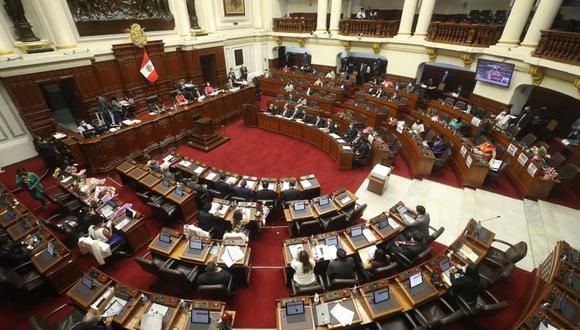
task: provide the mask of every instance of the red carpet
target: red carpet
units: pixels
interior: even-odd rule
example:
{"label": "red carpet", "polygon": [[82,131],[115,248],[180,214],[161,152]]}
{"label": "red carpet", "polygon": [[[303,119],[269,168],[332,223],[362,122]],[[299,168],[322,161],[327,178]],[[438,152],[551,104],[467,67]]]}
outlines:
{"label": "red carpet", "polygon": [[284,261],[282,253],[274,253],[271,251],[277,247],[281,247],[283,242],[291,237],[287,227],[273,227],[271,228],[263,228],[260,234],[260,239],[251,242],[252,253],[251,256],[251,264],[254,266],[284,266]]}

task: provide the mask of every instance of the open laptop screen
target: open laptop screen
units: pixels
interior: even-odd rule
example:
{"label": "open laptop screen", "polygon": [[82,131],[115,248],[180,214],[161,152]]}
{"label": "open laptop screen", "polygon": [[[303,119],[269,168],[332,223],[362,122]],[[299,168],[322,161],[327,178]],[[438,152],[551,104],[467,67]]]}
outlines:
{"label": "open laptop screen", "polygon": [[287,302],[286,305],[286,314],[289,315],[295,315],[302,314],[305,312],[304,307],[304,302],[302,301],[297,301],[295,302]]}
{"label": "open laptop screen", "polygon": [[333,236],[325,238],[325,245],[328,246],[337,246],[338,244],[338,238],[336,236]]}
{"label": "open laptop screen", "polygon": [[390,294],[388,286],[387,288],[381,289],[373,292],[373,300],[375,304],[378,304],[382,302],[386,301],[390,299]]}
{"label": "open laptop screen", "polygon": [[189,248],[192,249],[197,250],[201,250],[203,247],[202,241],[201,240],[192,238],[189,242]]}
{"label": "open laptop screen", "polygon": [[294,206],[294,210],[296,211],[300,211],[305,209],[305,205],[304,202],[297,202],[292,206]]}
{"label": "open laptop screen", "polygon": [[161,231],[160,233],[159,240],[162,242],[170,244],[171,242],[171,235],[168,233],[164,231]]}
{"label": "open laptop screen", "polygon": [[93,287],[93,277],[88,274],[84,274],[82,278],[82,284],[89,289],[92,289]]}
{"label": "open laptop screen", "polygon": [[414,274],[409,277],[409,284],[410,288],[413,288],[421,284],[422,284],[423,280],[422,277],[422,273],[419,272],[419,273]]}
{"label": "open laptop screen", "polygon": [[356,237],[362,235],[362,226],[355,226],[357,227],[352,227],[351,230],[350,235],[351,233],[351,237]]}
{"label": "open laptop screen", "polygon": [[322,206],[329,204],[329,200],[328,196],[321,196],[319,199],[319,205]]}
{"label": "open laptop screen", "polygon": [[204,324],[209,324],[210,322],[209,311],[207,310],[193,309],[191,311],[191,323]]}

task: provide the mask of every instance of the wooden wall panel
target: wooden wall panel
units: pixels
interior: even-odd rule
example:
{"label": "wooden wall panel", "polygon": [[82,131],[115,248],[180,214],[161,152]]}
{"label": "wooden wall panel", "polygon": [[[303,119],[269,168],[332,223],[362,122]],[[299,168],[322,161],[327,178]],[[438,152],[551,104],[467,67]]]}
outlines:
{"label": "wooden wall panel", "polygon": [[214,54],[216,58],[216,67],[220,84],[226,83],[226,67],[223,47],[215,47],[184,51],[178,48],[175,52],[165,52],[163,42],[159,40],[149,41],[146,49],[160,77],[156,84],[151,84],[141,75],[140,70],[143,54],[143,49],[130,44],[113,45],[112,49],[116,59],[99,62],[93,62],[89,65],[59,70],[49,71],[2,78],[4,83],[20,112],[23,120],[30,131],[34,135],[48,136],[56,131],[58,127],[44,99],[39,85],[49,82],[54,82],[65,79],[73,79],[79,94],[82,117],[86,119],[94,119],[93,114],[96,110],[96,97],[103,94],[109,101],[112,96],[123,96],[128,95],[136,99],[137,111],[146,109],[145,98],[150,95],[155,94],[159,95],[165,102],[169,102],[169,92],[174,89],[175,82],[179,79],[184,78],[198,84],[203,82],[203,76],[199,58],[200,54],[205,55]]}

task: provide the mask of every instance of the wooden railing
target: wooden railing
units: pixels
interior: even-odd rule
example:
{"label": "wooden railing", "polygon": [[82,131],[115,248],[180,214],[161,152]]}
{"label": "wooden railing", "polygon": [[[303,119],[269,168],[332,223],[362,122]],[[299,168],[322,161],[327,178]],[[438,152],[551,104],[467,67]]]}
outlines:
{"label": "wooden railing", "polygon": [[432,22],[429,28],[428,37],[428,41],[438,42],[442,43],[468,45],[476,47],[487,47],[496,44],[502,33],[504,25],[486,24],[471,24],[463,23],[441,22]]}
{"label": "wooden railing", "polygon": [[538,46],[535,51],[534,56],[545,58],[561,62],[576,64],[580,63],[580,33],[551,30],[543,30],[541,33],[541,38]]}
{"label": "wooden railing", "polygon": [[370,37],[393,37],[397,32],[399,24],[399,20],[371,20],[349,19],[342,19],[340,23],[340,34],[345,35],[358,35]]}
{"label": "wooden railing", "polygon": [[316,30],[316,19],[310,18],[273,18],[273,30],[276,32],[281,32],[304,33],[309,33]]}

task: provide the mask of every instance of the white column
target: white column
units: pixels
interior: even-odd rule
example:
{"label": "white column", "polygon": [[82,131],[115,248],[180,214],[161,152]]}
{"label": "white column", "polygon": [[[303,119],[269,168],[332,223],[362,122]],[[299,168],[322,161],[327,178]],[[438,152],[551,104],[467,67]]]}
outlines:
{"label": "white column", "polygon": [[518,45],[520,42],[520,38],[528,18],[531,12],[535,0],[515,0],[512,7],[500,39],[497,44],[512,45]]}
{"label": "white column", "polygon": [[11,41],[10,36],[3,26],[0,26],[0,56],[8,55],[13,53],[13,45]]}
{"label": "white column", "polygon": [[415,31],[413,36],[426,36],[430,25],[433,13],[436,0],[423,0],[421,4],[419,15]]}
{"label": "white column", "polygon": [[327,0],[318,0],[317,17],[317,31],[326,31],[327,7]]}
{"label": "white column", "polygon": [[342,0],[332,0],[331,5],[330,27],[329,28],[330,31],[339,31],[339,27],[341,14],[342,10]]}
{"label": "white column", "polygon": [[191,35],[191,30],[186,0],[172,0],[172,8],[177,32],[180,37],[185,37]]}
{"label": "white column", "polygon": [[534,16],[529,26],[525,37],[521,45],[527,47],[536,47],[540,40],[541,34],[541,30],[545,30],[550,28],[560,8],[561,4],[563,0],[541,0],[541,1],[535,12]]}
{"label": "white column", "polygon": [[[65,10],[65,1],[39,1],[42,11],[54,39],[52,41],[56,48],[62,49],[67,48],[76,48],[76,41],[75,34],[69,22],[69,18]],[[67,7],[66,10],[70,10]]]}
{"label": "white column", "polygon": [[216,28],[214,8],[214,1],[201,1],[197,0],[199,1],[195,1],[196,7],[196,11],[198,14],[198,20],[200,27],[209,33],[216,33]]}
{"label": "white column", "polygon": [[410,36],[413,22],[418,0],[405,0],[400,21],[400,24],[398,32],[397,37],[401,38],[406,38]]}
{"label": "white column", "polygon": [[262,1],[260,0],[253,0],[251,6],[252,4],[253,23],[254,29],[260,31],[263,29],[262,18]]}

